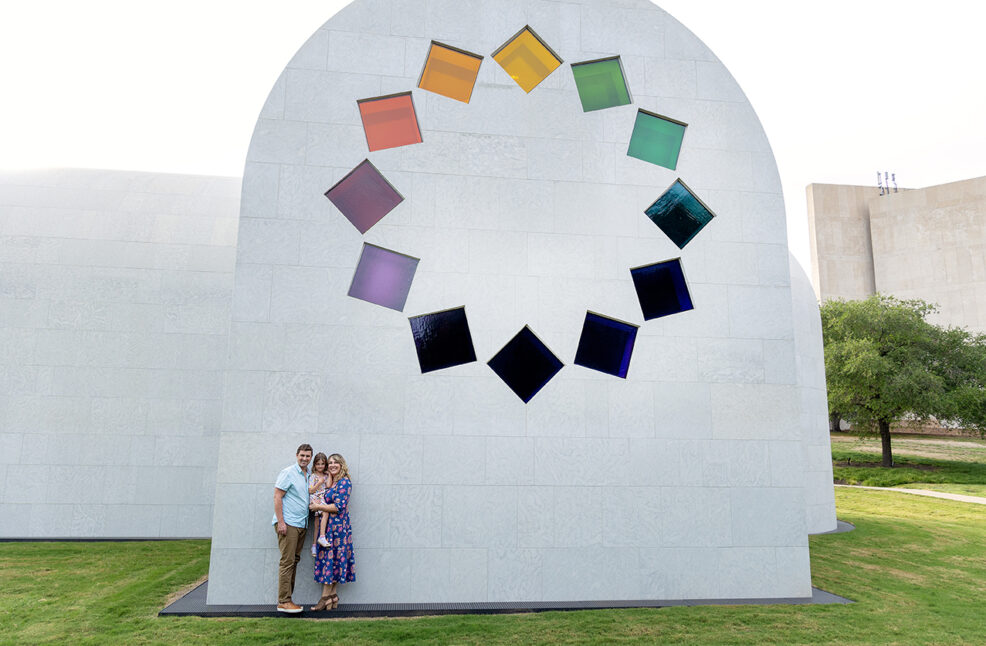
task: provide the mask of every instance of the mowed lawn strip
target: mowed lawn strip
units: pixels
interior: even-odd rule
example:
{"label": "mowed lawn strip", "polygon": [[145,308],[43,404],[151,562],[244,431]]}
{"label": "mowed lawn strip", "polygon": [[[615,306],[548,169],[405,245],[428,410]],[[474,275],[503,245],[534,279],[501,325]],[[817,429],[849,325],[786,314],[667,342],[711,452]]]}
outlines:
{"label": "mowed lawn strip", "polygon": [[[209,546],[205,541],[133,543],[0,543],[0,644],[10,644],[178,644],[201,642],[214,646],[244,644],[346,643],[351,644],[642,644],[665,643],[708,644],[986,644],[986,623],[982,619],[981,599],[986,588],[986,507],[877,491],[839,489],[836,494],[840,518],[856,524],[855,532],[810,538],[814,585],[858,601],[852,605],[708,607],[566,612],[496,616],[451,616],[403,619],[322,621],[280,618],[187,618],[155,616],[170,595],[206,574]],[[586,577],[607,576],[587,564]]]}
{"label": "mowed lawn strip", "polygon": [[[921,488],[983,496],[986,489],[986,443],[980,440],[961,438],[945,438],[934,436],[904,436],[893,441],[895,467],[890,469],[880,467],[880,439],[872,437],[832,434],[833,476],[837,482],[854,485]],[[972,485],[972,490],[962,491],[923,485]]]}

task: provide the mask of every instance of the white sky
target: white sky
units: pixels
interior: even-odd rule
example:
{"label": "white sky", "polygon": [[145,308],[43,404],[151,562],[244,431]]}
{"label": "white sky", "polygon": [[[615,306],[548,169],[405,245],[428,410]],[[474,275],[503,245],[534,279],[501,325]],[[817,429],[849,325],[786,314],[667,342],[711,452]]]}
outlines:
{"label": "white sky", "polygon": [[[252,129],[266,94],[290,57],[308,36],[344,4],[339,0],[0,0],[0,168],[79,167],[240,176]],[[785,194],[791,249],[805,267],[809,266],[804,187],[813,182],[875,185],[876,170],[896,172],[899,186],[918,187],[986,175],[986,86],[982,65],[986,64],[986,4],[968,0],[828,1],[770,0],[661,0],[657,3],[697,34],[730,69],[758,112],[777,158]]]}

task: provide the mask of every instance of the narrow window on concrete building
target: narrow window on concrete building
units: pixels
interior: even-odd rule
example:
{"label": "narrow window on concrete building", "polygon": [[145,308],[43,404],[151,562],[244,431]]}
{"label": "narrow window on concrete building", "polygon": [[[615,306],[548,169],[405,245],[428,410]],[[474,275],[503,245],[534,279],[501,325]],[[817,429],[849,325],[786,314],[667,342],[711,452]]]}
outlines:
{"label": "narrow window on concrete building", "polygon": [[630,104],[631,100],[619,56],[614,57],[572,64],[572,70],[582,105],[585,112]]}
{"label": "narrow window on concrete building", "polygon": [[487,363],[490,367],[520,399],[527,404],[562,367],[562,363],[533,332],[526,326]]}
{"label": "narrow window on concrete building", "polygon": [[477,361],[464,307],[450,309],[409,318],[421,372],[425,373]]}
{"label": "narrow window on concrete building", "polygon": [[369,160],[365,160],[325,193],[326,196],[339,210],[361,233],[365,233],[399,204],[403,201],[403,197],[386,179]]}
{"label": "narrow window on concrete building", "polygon": [[561,59],[528,25],[522,29],[493,53],[492,57],[527,94],[562,64]]}
{"label": "narrow window on concrete building", "polygon": [[690,189],[685,183],[678,179],[644,212],[679,248],[683,248],[716,216]]}
{"label": "narrow window on concrete building", "polygon": [[581,366],[622,378],[626,378],[637,332],[638,326],[587,311],[574,363]]}
{"label": "narrow window on concrete building", "polygon": [[645,320],[650,320],[694,309],[693,305],[679,258],[630,269],[642,311]]}
{"label": "narrow window on concrete building", "polygon": [[478,75],[483,56],[432,41],[428,56],[418,84],[419,88],[466,103],[469,103]]}
{"label": "narrow window on concrete building", "polygon": [[419,259],[371,244],[364,243],[362,252],[356,268],[348,295],[368,302],[399,311],[403,310],[414,276]]}
{"label": "narrow window on concrete building", "polygon": [[676,168],[685,131],[687,124],[679,121],[640,109],[637,115],[627,154],[631,156],[672,170]]}
{"label": "narrow window on concrete building", "polygon": [[358,105],[368,145],[370,152],[374,151],[418,143],[422,141],[411,94],[411,92],[358,100]]}

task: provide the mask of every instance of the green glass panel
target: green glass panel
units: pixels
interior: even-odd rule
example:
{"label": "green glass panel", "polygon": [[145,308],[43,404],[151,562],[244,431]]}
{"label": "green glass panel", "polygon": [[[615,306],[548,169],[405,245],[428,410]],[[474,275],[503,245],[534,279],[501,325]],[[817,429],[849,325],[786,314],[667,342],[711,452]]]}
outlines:
{"label": "green glass panel", "polygon": [[627,155],[673,170],[676,168],[684,134],[687,124],[639,109],[631,138]]}
{"label": "green glass panel", "polygon": [[592,111],[629,104],[631,101],[619,57],[614,58],[573,64],[572,69],[584,112]]}

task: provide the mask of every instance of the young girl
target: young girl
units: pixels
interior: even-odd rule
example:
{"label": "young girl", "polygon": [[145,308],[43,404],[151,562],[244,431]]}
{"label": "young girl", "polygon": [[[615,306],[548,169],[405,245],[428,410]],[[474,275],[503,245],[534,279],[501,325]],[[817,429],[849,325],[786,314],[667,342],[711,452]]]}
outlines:
{"label": "young girl", "polygon": [[[311,483],[309,488],[310,498],[310,504],[316,504],[325,505],[324,495],[331,480],[327,470],[328,461],[325,453],[319,452],[313,459],[313,465]],[[319,523],[319,537],[323,542],[326,529],[326,522],[328,514],[318,511],[314,511]],[[317,540],[313,538],[311,552],[312,556],[315,557],[317,553]]]}

